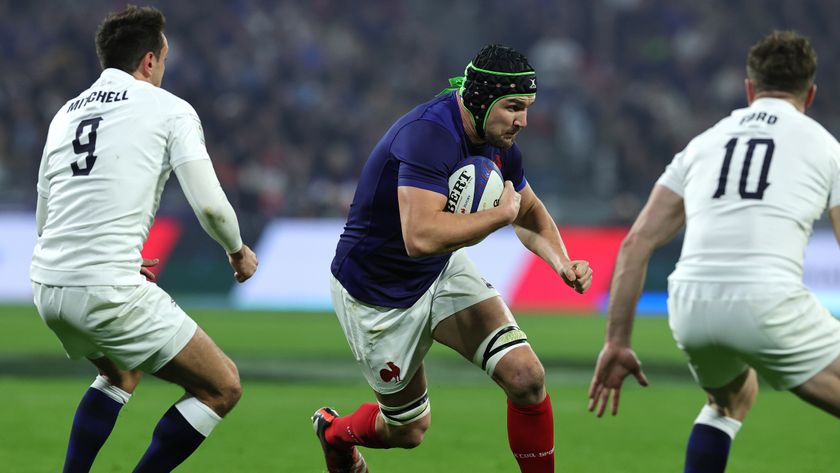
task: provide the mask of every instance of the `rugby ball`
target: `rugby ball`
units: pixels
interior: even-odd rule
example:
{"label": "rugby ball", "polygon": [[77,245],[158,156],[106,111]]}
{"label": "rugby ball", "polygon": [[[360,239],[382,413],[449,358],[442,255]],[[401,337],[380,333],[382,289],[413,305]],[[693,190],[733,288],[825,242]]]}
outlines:
{"label": "rugby ball", "polygon": [[492,160],[482,156],[470,156],[457,164],[454,171],[448,179],[449,193],[444,210],[451,213],[468,214],[477,212],[498,206],[500,198],[504,189],[504,180],[499,169]]}

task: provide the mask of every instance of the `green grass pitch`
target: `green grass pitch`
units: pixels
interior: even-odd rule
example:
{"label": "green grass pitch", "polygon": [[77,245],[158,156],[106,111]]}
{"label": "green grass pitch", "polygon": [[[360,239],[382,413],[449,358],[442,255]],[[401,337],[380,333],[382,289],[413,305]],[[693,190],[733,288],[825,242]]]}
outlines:
{"label": "green grass pitch", "polygon": [[[307,418],[320,405],[330,405],[344,413],[373,398],[354,365],[335,318],[330,315],[209,310],[191,310],[191,314],[240,366],[245,392],[240,404],[178,472],[323,472],[321,451]],[[597,419],[585,410],[588,381],[603,335],[603,319],[595,317],[519,316],[519,321],[545,365],[555,413],[557,470],[561,472],[681,472],[685,439],[705,396],[692,384],[681,354],[676,350],[664,319],[639,319],[633,343],[643,362],[652,386],[643,389],[628,383],[618,417]],[[31,307],[3,306],[0,315],[0,472],[59,472],[69,429],[77,401],[92,380],[93,372],[85,363],[65,360],[59,344]],[[363,451],[373,472],[518,472],[506,444],[504,396],[481,371],[439,345],[426,358],[434,422],[423,445],[415,450]],[[836,420],[786,394],[765,388],[733,447],[729,472],[835,472],[840,428]],[[146,447],[157,418],[180,396],[180,389],[148,377],[123,411],[114,432],[94,465],[94,472],[129,472]]]}

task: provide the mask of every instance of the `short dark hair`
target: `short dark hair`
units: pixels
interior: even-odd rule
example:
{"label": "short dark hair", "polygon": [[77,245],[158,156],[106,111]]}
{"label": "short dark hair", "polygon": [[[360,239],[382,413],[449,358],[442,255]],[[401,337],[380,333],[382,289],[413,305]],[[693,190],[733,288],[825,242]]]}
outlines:
{"label": "short dark hair", "polygon": [[135,71],[144,55],[151,51],[159,59],[163,44],[163,32],[165,25],[165,18],[160,11],[152,7],[139,7],[129,4],[124,11],[109,14],[100,25],[96,34],[96,49],[102,68],[116,68],[131,74]]}
{"label": "short dark hair", "polygon": [[496,72],[525,72],[535,70],[528,61],[527,57],[512,48],[497,44],[491,44],[482,48],[473,59],[472,63],[475,67]]}
{"label": "short dark hair", "polygon": [[808,39],[793,31],[773,31],[752,47],[747,58],[747,76],[753,83],[756,92],[777,91],[791,93],[798,97],[802,97],[807,93],[814,81],[817,64],[817,56]]}

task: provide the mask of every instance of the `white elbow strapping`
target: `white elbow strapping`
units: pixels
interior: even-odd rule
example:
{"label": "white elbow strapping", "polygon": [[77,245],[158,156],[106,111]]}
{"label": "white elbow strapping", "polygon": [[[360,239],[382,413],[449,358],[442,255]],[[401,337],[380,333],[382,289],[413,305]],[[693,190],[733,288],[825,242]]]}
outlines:
{"label": "white elbow strapping", "polygon": [[528,344],[527,336],[516,324],[510,323],[500,327],[488,335],[479,346],[472,359],[473,363],[480,367],[492,376],[498,362],[510,351],[519,346]]}

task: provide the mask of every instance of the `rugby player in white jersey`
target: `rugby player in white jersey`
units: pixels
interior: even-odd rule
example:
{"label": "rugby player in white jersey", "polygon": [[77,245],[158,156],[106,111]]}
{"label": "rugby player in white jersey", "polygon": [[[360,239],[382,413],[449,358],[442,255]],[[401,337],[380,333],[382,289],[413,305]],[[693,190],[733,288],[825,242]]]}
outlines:
{"label": "rugby player in white jersey", "polygon": [[131,7],[106,17],[96,34],[96,47],[104,72],[90,88],[65,104],[52,120],[40,166],[36,217],[39,238],[32,258],[31,273],[34,301],[42,318],[60,339],[69,357],[90,359],[100,373],[82,399],[75,414],[63,472],[87,472],[112,429],[122,406],[129,400],[144,371],[182,386],[187,393],[163,415],[154,431],[150,446],[135,468],[135,472],[169,472],[186,459],[238,401],[241,391],[236,366],[195,323],[186,315],[164,291],[143,276],[154,276],[144,267],[141,275],[141,250],[157,210],[163,187],[173,169],[203,228],[224,248],[238,282],[246,281],[257,268],[256,256],[241,240],[236,216],[220,186],[207,153],[199,118],[189,103],[160,88],[169,47],[163,33],[165,18],[157,9]]}
{"label": "rugby player in white jersey", "polygon": [[835,233],[840,241],[840,144],[820,124],[803,114],[815,97],[816,54],[807,39],[793,32],[773,32],[751,48],[747,60],[746,94],[749,107],[737,110],[691,141],[683,151],[677,154],[655,186],[647,203],[621,245],[612,284],[605,344],[600,353],[589,393],[589,409],[601,416],[612,396],[611,411],[616,415],[622,381],[631,373],[643,384],[647,382],[629,342],[635,307],[643,285],[647,264],[653,250],[671,239],[685,223],[686,228],[681,257],[669,279],[668,321],[679,347],[688,355],[691,372],[709,397],[696,419],[688,441],[684,472],[723,472],[731,443],[758,394],[757,372],[775,389],[788,390],[834,416],[840,416],[840,322],[822,307],[802,283],[804,250],[814,224],[828,204],[828,213]]}

